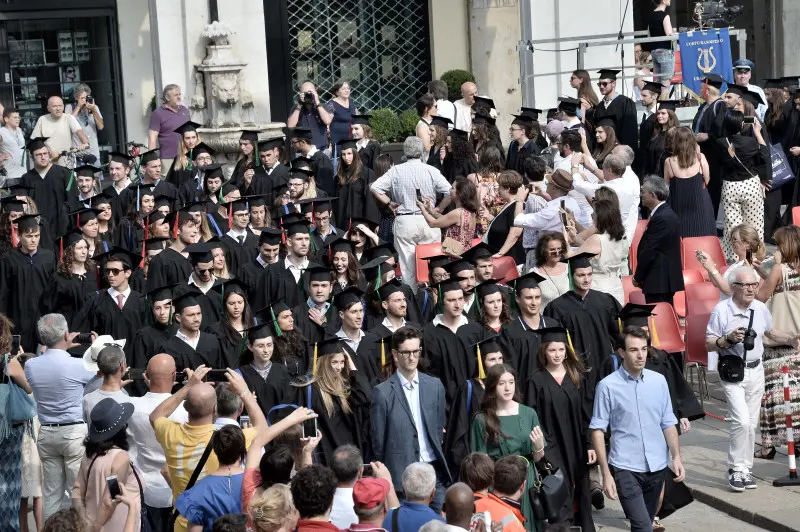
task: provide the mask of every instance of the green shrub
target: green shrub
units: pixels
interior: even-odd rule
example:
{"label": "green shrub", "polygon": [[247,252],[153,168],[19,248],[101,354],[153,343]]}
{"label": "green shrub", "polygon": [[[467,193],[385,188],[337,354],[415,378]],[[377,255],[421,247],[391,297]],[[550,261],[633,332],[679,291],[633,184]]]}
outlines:
{"label": "green shrub", "polygon": [[459,69],[455,69],[444,72],[441,77],[441,80],[445,81],[448,87],[448,99],[452,102],[461,98],[461,85],[466,82],[475,82],[475,79],[472,73],[468,71]]}
{"label": "green shrub", "polygon": [[415,108],[410,108],[401,113],[400,117],[399,117],[401,125],[401,132],[404,137],[415,135],[416,127],[420,119],[419,115],[417,113]]}
{"label": "green shrub", "polygon": [[396,113],[392,109],[386,108],[372,110],[371,114],[370,125],[376,140],[381,143],[392,142],[396,140],[401,136],[402,130],[401,122]]}

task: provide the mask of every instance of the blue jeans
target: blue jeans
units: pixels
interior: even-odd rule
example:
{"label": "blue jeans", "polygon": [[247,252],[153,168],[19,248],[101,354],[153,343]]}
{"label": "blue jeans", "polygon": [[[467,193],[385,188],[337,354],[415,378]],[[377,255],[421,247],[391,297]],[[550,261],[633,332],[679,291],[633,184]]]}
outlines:
{"label": "blue jeans", "polygon": [[674,75],[675,56],[672,50],[659,48],[651,51],[654,67],[654,82],[667,86]]}
{"label": "blue jeans", "polygon": [[632,532],[652,532],[652,523],[657,511],[658,503],[664,482],[666,469],[655,472],[641,473],[614,468],[613,473],[616,485],[618,497],[626,516],[630,522]]}

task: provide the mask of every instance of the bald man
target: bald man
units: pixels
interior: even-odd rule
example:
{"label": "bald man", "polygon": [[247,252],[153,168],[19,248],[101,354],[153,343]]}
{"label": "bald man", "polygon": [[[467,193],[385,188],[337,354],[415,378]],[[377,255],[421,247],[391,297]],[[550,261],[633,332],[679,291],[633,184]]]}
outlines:
{"label": "bald man", "polygon": [[478,88],[476,84],[472,82],[465,82],[461,87],[462,99],[455,101],[454,104],[456,111],[455,128],[464,131],[471,132],[472,116],[472,106],[475,102],[475,98],[478,94]]}
{"label": "bald man", "polygon": [[459,528],[469,531],[471,518],[475,512],[475,503],[474,494],[471,488],[466,484],[461,481],[450,486],[445,493],[445,499],[443,509],[446,518],[446,522],[450,530]]}
{"label": "bald man", "polygon": [[48,139],[46,143],[50,151],[52,159],[58,159],[58,164],[64,165],[64,159],[59,157],[60,153],[72,148],[75,135],[79,142],[76,147],[80,149],[85,149],[89,147],[88,140],[77,119],[70,114],[65,114],[65,108],[63,100],[58,96],[49,97],[47,106],[48,114],[41,116],[37,121],[30,138],[44,137]]}

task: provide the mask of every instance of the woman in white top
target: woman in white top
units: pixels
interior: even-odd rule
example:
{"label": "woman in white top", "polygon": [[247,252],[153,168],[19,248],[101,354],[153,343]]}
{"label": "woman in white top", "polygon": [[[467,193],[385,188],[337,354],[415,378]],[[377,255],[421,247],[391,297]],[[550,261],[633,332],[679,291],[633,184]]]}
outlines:
{"label": "woman in white top", "polygon": [[563,234],[556,232],[541,232],[535,247],[536,265],[532,270],[547,279],[538,284],[542,295],[541,308],[543,311],[549,302],[559,297],[569,291],[569,282],[567,264],[561,261],[566,257],[568,249],[566,240]]}
{"label": "woman in white top", "polygon": [[[732,293],[730,285],[733,274],[738,266],[752,266],[762,279],[766,279],[767,272],[762,263],[765,256],[765,245],[757,231],[750,224],[743,223],[733,228],[730,233],[730,241],[737,260],[723,273],[719,272],[719,267],[724,265],[717,265],[706,252],[700,250],[696,252],[698,260],[708,273],[710,281],[720,289],[720,302],[730,297]],[[748,251],[751,256],[750,263],[747,259]]]}
{"label": "woman in white top", "polygon": [[423,140],[424,150],[422,161],[427,161],[431,146],[431,137],[429,129],[433,116],[437,114],[438,107],[434,96],[428,93],[421,96],[416,103],[416,109],[420,119],[415,128],[415,135]]}
{"label": "woman in white top", "polygon": [[593,270],[592,289],[609,294],[616,298],[620,304],[624,306],[624,294],[622,278],[627,271],[627,262],[629,247],[629,243],[625,238],[625,230],[619,208],[610,200],[603,199],[594,201],[594,211],[592,217],[596,231],[584,241],[580,242],[580,238],[570,224],[567,229],[572,243],[581,245],[574,254],[589,253],[596,255],[591,261]]}
{"label": "woman in white top", "polygon": [[[75,105],[67,105],[65,112],[75,117],[81,126],[86,137],[89,145],[88,151],[99,161],[100,157],[98,135],[98,131],[104,130],[104,121],[99,109],[91,95],[91,90],[89,86],[83,83],[76,86],[74,91]],[[76,145],[81,142],[76,141]]]}
{"label": "woman in white top", "polygon": [[3,119],[4,125],[0,129],[0,166],[5,169],[6,173],[5,179],[11,179],[20,178],[27,170],[24,165],[24,160],[26,141],[23,130],[20,127],[21,120],[19,111],[12,107],[3,109]]}

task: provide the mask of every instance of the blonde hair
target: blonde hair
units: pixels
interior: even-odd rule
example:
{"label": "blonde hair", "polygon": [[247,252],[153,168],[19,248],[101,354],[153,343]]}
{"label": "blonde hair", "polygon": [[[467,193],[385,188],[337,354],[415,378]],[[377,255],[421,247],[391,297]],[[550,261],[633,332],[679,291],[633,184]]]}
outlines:
{"label": "blonde hair", "polygon": [[[188,155],[189,150],[187,149],[183,139],[183,135],[180,135],[179,142],[179,148],[178,155],[175,161],[175,168],[182,170],[187,168],[189,160]],[[202,141],[201,137],[199,132],[195,131],[197,138],[197,144],[201,143]]]}
{"label": "blonde hair", "polygon": [[255,532],[274,532],[281,529],[292,516],[297,519],[299,514],[293,504],[290,488],[284,484],[275,484],[260,494],[254,496],[251,500],[250,507],[246,510]]}
{"label": "blonde hair", "polygon": [[333,397],[339,397],[343,413],[347,414],[351,414],[352,410],[349,404],[350,389],[349,382],[350,370],[346,363],[341,373],[337,374],[333,369],[331,362],[332,358],[337,355],[347,356],[342,352],[326,355],[318,357],[314,378],[300,383],[299,386],[309,386],[315,383],[328,415],[332,416],[334,412],[334,408]]}
{"label": "blonde hair", "polygon": [[736,236],[746,244],[748,250],[750,250],[755,258],[763,259],[766,253],[765,245],[756,229],[747,223],[743,223],[732,228],[729,234],[729,238],[731,243]]}

